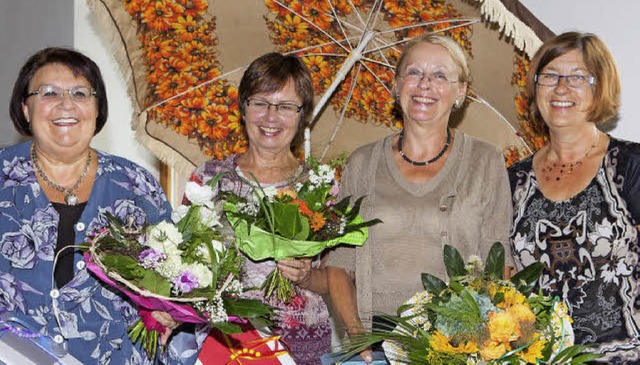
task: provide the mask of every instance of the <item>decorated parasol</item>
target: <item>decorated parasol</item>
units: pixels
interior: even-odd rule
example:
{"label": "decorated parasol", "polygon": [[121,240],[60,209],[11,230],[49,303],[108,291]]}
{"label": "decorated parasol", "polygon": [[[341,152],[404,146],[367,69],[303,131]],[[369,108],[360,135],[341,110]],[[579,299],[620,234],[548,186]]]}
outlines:
{"label": "decorated parasol", "polygon": [[469,54],[473,78],[464,111],[456,115],[455,126],[468,133],[489,141],[503,149],[508,163],[530,153],[544,143],[543,129],[529,123],[524,86],[528,58],[551,32],[515,0],[268,0],[264,1],[246,0],[228,1],[198,0],[86,0],[111,37],[113,48],[127,82],[134,110],[132,126],[140,140],[163,161],[185,174],[204,160],[244,152],[247,144],[237,104],[237,85],[244,69],[257,56],[272,51],[295,54],[302,58],[311,71],[316,95],[316,107],[308,126],[310,138],[305,153],[325,158],[331,157],[382,137],[402,127],[402,120],[394,110],[394,101],[391,92],[395,64],[404,44],[414,37],[424,33],[435,32],[447,34],[460,43]]}

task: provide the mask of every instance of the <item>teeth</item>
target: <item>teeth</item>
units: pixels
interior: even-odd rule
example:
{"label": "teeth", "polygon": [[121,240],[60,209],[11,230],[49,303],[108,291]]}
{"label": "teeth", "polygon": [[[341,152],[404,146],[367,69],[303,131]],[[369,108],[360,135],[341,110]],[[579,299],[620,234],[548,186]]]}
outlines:
{"label": "teeth", "polygon": [[416,97],[412,98],[417,102],[424,103],[431,103],[436,101],[432,98],[422,97]]}
{"label": "teeth", "polygon": [[551,102],[551,105],[555,107],[569,107],[573,105],[573,103],[572,102],[564,101],[553,101],[555,102]]}
{"label": "teeth", "polygon": [[280,130],[276,128],[260,127],[261,130],[267,133],[275,133],[279,131]]}
{"label": "teeth", "polygon": [[66,118],[64,119],[58,119],[53,121],[54,123],[54,124],[62,126],[71,125],[75,124],[78,122],[77,119],[73,118]]}

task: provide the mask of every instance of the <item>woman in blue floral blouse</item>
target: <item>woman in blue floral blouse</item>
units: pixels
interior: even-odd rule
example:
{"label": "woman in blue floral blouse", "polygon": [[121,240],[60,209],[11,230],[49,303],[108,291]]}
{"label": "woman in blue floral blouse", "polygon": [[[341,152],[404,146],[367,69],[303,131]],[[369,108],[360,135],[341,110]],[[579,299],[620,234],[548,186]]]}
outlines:
{"label": "woman in blue floral blouse", "polygon": [[[127,327],[139,318],[137,310],[116,291],[104,285],[86,270],[81,253],[73,245],[83,242],[91,232],[106,224],[105,214],[110,213],[122,220],[138,225],[170,218],[171,208],[164,193],[155,178],[141,167],[125,159],[94,150],[89,146],[93,136],[101,130],[107,120],[107,102],[104,84],[97,64],[77,51],[60,48],[47,48],[33,55],[22,68],[14,87],[10,107],[11,118],[18,132],[33,140],[0,150],[2,165],[0,177],[0,313],[13,319],[12,323],[21,323],[23,333],[38,337],[60,356],[73,356],[83,364],[135,364],[150,363],[144,352],[132,344],[126,333]],[[193,335],[178,332],[163,355],[168,363],[193,362],[189,357],[194,351],[184,350],[190,346],[196,348]],[[156,312],[156,316],[163,325],[173,328],[178,324],[165,313]]]}

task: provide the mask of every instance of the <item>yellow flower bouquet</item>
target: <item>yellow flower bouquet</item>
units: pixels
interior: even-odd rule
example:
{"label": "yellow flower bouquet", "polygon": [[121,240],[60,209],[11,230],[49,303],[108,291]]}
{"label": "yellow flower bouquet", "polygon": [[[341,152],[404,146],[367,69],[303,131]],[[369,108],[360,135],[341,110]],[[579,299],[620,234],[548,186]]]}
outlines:
{"label": "yellow flower bouquet", "polygon": [[508,281],[503,279],[505,256],[504,249],[500,243],[494,243],[485,264],[478,258],[472,258],[466,265],[458,251],[449,245],[444,248],[445,267],[450,280],[448,284],[430,274],[422,274],[422,280],[426,290],[415,295],[398,309],[398,316],[382,316],[392,325],[388,328],[352,338],[349,348],[354,353],[381,341],[386,356],[392,364],[466,365],[477,364],[583,364],[598,358],[597,354],[584,353],[586,347],[573,345],[574,338],[567,307],[561,300],[532,291],[542,269],[542,264],[536,263],[519,272]]}

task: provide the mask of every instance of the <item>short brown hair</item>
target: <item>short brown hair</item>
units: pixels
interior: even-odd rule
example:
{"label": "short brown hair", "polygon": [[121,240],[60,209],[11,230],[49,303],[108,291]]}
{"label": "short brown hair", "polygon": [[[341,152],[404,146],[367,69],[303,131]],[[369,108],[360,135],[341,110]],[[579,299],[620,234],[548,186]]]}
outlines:
{"label": "short brown hair", "polygon": [[261,93],[274,93],[282,89],[291,80],[294,82],[296,94],[302,99],[302,106],[299,123],[302,124],[312,112],[313,106],[314,91],[311,77],[308,69],[304,63],[297,57],[292,55],[283,55],[279,53],[273,52],[259,57],[252,62],[244,73],[239,86],[238,93],[239,95],[238,100],[240,113],[244,116],[247,99],[256,94]]}
{"label": "short brown hair", "polygon": [[546,41],[533,57],[527,79],[527,92],[530,98],[530,110],[534,119],[539,122],[544,122],[536,103],[537,87],[534,77],[545,68],[553,60],[573,50],[578,50],[582,55],[588,71],[595,79],[595,83],[592,87],[594,92],[594,98],[588,114],[589,121],[599,123],[607,120],[617,115],[620,104],[620,79],[615,60],[607,46],[595,35],[590,33],[566,32]]}
{"label": "short brown hair", "polygon": [[98,111],[96,121],[96,128],[94,135],[98,133],[106,123],[108,116],[108,105],[105,85],[99,68],[96,63],[82,53],[72,49],[53,47],[49,47],[41,50],[29,58],[22,67],[13,88],[12,97],[10,103],[10,116],[17,131],[24,136],[33,136],[29,123],[24,115],[22,106],[25,102],[29,92],[28,87],[36,72],[43,67],[52,64],[60,64],[65,66],[70,69],[74,76],[81,76],[85,78],[96,92],[97,107]]}
{"label": "short brown hair", "polygon": [[447,36],[435,34],[424,34],[408,42],[403,51],[397,63],[396,72],[396,79],[398,78],[401,70],[403,69],[406,58],[412,48],[420,44],[427,43],[439,45],[445,48],[454,61],[457,67],[459,75],[458,82],[470,84],[471,78],[470,70],[467,57],[464,51],[456,41]]}

